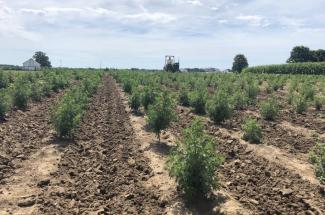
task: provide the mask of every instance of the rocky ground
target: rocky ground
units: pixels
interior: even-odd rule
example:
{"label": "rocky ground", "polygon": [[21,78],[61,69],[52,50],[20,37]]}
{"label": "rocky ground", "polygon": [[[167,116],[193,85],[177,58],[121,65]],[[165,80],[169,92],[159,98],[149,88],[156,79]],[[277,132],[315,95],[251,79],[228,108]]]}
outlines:
{"label": "rocky ground", "polygon": [[39,209],[42,214],[158,214],[162,213],[164,205],[158,201],[158,196],[154,190],[148,190],[143,186],[144,182],[148,180],[152,173],[151,169],[143,155],[143,151],[140,148],[140,143],[134,141],[134,133],[129,122],[129,117],[123,105],[115,83],[112,78],[105,76],[98,92],[93,98],[77,134],[74,143],[67,145],[64,151],[57,171],[52,175],[51,184],[44,188],[44,192],[40,197],[42,200]]}

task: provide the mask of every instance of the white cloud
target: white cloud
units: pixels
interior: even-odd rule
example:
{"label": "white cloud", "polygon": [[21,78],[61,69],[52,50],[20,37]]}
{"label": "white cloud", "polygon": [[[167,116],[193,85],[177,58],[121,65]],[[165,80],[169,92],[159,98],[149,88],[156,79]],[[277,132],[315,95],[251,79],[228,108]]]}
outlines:
{"label": "white cloud", "polygon": [[[234,55],[238,52],[247,53],[251,64],[267,63],[268,60],[273,63],[285,61],[290,50],[295,43],[304,44],[315,49],[321,48],[325,49],[323,41],[325,34],[325,7],[324,0],[313,0],[309,2],[298,0],[292,5],[292,0],[275,1],[271,0],[166,0],[64,0],[43,0],[36,3],[31,0],[0,0],[0,41],[1,49],[0,60],[7,59],[5,63],[16,62],[16,57],[40,49],[49,52],[53,58],[64,58],[65,65],[78,66],[98,66],[96,60],[101,58],[108,61],[110,66],[132,67],[132,66],[161,68],[161,57],[168,53],[174,54],[181,57],[182,66],[218,66],[226,68],[230,65]],[[261,50],[268,50],[268,59],[262,59]],[[270,43],[278,44],[277,48],[270,47]],[[17,51],[12,47],[17,47],[25,52]],[[1,53],[13,53],[7,55]]]}
{"label": "white cloud", "polygon": [[0,1],[0,37],[10,38],[11,37],[16,37],[25,39],[30,40],[37,40],[39,37],[36,33],[30,32],[25,29],[22,22],[18,19],[17,20],[16,14],[14,10],[8,7],[7,7],[5,3]]}
{"label": "white cloud", "polygon": [[236,19],[243,21],[245,21],[249,23],[251,25],[260,27],[259,26],[265,27],[269,25],[269,22],[264,17],[256,15],[239,15],[241,16],[237,16]]}
{"label": "white cloud", "polygon": [[202,6],[203,4],[201,1],[197,0],[189,0],[186,2],[195,6]]}

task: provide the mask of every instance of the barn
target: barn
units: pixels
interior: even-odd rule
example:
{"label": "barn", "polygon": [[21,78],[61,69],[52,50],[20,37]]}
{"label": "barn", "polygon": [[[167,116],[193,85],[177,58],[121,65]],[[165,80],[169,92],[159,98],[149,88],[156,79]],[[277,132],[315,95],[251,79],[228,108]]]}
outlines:
{"label": "barn", "polygon": [[41,65],[33,59],[32,58],[23,63],[23,70],[27,70],[32,71],[39,70],[41,69]]}

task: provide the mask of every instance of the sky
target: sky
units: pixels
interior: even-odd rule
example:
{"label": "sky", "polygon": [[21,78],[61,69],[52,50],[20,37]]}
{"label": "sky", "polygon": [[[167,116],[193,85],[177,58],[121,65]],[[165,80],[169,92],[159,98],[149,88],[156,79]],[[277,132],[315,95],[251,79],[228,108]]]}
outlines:
{"label": "sky", "polygon": [[269,0],[37,0],[0,0],[0,64],[11,64],[20,65],[32,56],[35,51],[43,51],[47,53],[54,66],[77,67],[90,67],[139,68],[162,69],[165,55],[175,55],[180,61],[181,68],[196,67],[214,67],[222,69],[231,68],[234,56],[240,53],[246,56],[250,65],[278,64],[285,63],[290,54],[291,49],[297,45],[304,45],[314,49],[325,49],[325,0],[283,0],[279,1]]}

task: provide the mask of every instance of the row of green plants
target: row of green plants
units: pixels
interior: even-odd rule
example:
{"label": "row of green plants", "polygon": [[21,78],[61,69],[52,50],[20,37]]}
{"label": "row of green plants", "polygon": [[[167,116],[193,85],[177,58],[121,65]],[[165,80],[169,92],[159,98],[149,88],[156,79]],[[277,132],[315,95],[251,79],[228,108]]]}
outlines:
{"label": "row of green plants", "polygon": [[45,71],[41,72],[5,72],[0,72],[0,82],[1,86],[0,91],[0,119],[4,119],[5,116],[8,111],[13,108],[17,108],[22,110],[26,109],[30,101],[38,102],[45,96],[50,96],[52,92],[58,92],[63,89],[69,86],[72,78],[73,74],[71,73],[60,71]]}
{"label": "row of green plants", "polygon": [[[184,130],[184,139],[181,144],[179,141],[169,157],[167,166],[171,176],[175,177],[181,190],[189,200],[193,200],[197,198],[206,197],[212,190],[219,187],[218,179],[215,173],[225,159],[220,153],[216,152],[216,144],[213,137],[205,134],[203,124],[198,117],[192,123],[190,127]],[[169,127],[172,122],[176,120],[175,108],[176,106],[176,98],[166,89],[158,89],[151,86],[146,86],[142,88],[132,84],[132,81],[128,80],[123,85],[123,90],[128,94],[129,100],[129,107],[137,114],[141,106],[146,114],[146,119],[148,127],[156,134],[159,142],[161,131]]]}
{"label": "row of green plants", "polygon": [[[111,73],[117,81],[121,83],[125,92],[129,93],[129,105],[136,113],[142,106],[146,112],[148,120],[156,118],[157,123],[165,116],[162,112],[163,108],[156,108],[156,112],[152,107],[158,97],[161,98],[162,92],[168,92],[169,97],[173,100],[173,104],[169,110],[173,110],[176,104],[184,106],[191,107],[196,114],[203,115],[207,114],[215,123],[221,123],[225,120],[230,118],[234,112],[246,109],[248,105],[258,106],[263,120],[276,120],[280,112],[280,109],[289,105],[296,113],[300,114],[306,111],[308,107],[314,106],[317,111],[321,110],[324,104],[325,86],[325,76],[313,75],[299,75],[287,74],[283,75],[273,74],[246,73],[242,74],[204,74],[200,73],[182,74],[174,74],[158,72],[142,72],[116,71]],[[257,119],[253,118],[247,118],[242,122],[243,139],[252,143],[261,143],[263,134],[261,125]],[[178,178],[179,184],[182,184],[181,179],[188,170],[184,167],[189,161],[180,164],[181,159],[174,158],[179,161],[177,161],[174,168],[178,169],[178,173],[171,167],[172,174]],[[159,122],[157,124],[157,136],[159,139],[159,131],[168,127],[168,123],[161,127]],[[195,187],[186,188],[186,183],[183,188],[191,193],[190,189],[195,189]],[[157,117],[148,117],[149,109],[151,113]],[[149,127],[154,128],[155,123],[151,123]],[[184,147],[185,141],[177,147]],[[264,99],[256,99],[260,94]],[[179,149],[182,153],[186,154],[183,149]],[[269,95],[265,100],[265,93]],[[183,180],[189,180],[186,176]],[[175,115],[171,111],[171,115]]]}
{"label": "row of green plants", "polygon": [[52,109],[51,114],[51,122],[54,127],[58,137],[63,138],[73,138],[73,136],[77,127],[81,121],[87,107],[87,105],[91,97],[96,91],[98,87],[99,83],[101,79],[102,73],[98,72],[88,72],[90,73],[78,74],[78,79],[81,82],[71,88],[72,89],[66,93],[57,105]]}
{"label": "row of green plants", "polygon": [[286,64],[274,65],[258,66],[246,68],[242,71],[245,73],[257,73],[276,74],[298,74],[319,75],[325,75],[325,63],[323,62],[319,62],[315,63],[311,62],[306,62],[308,63],[294,63]]}

